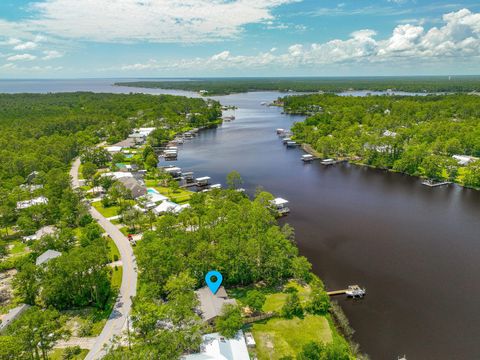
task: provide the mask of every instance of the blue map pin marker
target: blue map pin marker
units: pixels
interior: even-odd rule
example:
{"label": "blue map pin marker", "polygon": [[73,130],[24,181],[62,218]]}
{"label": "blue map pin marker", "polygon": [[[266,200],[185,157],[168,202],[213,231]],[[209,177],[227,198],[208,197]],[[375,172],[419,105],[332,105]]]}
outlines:
{"label": "blue map pin marker", "polygon": [[[216,293],[220,287],[223,280],[223,277],[220,272],[213,270],[211,270],[206,274],[205,279],[207,285],[214,295]],[[212,279],[214,276],[216,279],[214,282]]]}

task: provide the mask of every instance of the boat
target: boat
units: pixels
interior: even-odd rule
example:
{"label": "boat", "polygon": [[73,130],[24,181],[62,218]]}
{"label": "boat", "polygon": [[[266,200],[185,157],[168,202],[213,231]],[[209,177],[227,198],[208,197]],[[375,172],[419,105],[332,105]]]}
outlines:
{"label": "boat", "polygon": [[277,135],[279,135],[284,134],[282,133],[286,130],[282,128],[277,128],[276,131]]}
{"label": "boat", "polygon": [[209,185],[211,178],[207,176],[203,177],[196,178],[196,180],[197,186],[205,186]]}
{"label": "boat", "polygon": [[366,295],[366,291],[365,288],[360,288],[360,286],[356,285],[349,285],[345,293],[348,297],[357,298],[362,298]]}
{"label": "boat", "polygon": [[275,209],[279,214],[280,215],[285,215],[290,212],[290,209],[286,206],[289,202],[288,200],[281,198],[275,198],[275,199],[271,201],[271,203]]}
{"label": "boat", "polygon": [[308,162],[313,161],[315,159],[313,155],[309,154],[304,154],[301,159],[303,160],[301,161]]}
{"label": "boat", "polygon": [[297,142],[293,141],[287,141],[286,144],[287,147],[295,147],[299,145]]}
{"label": "boat", "polygon": [[337,162],[333,159],[329,158],[330,159],[325,159],[321,161],[321,164],[324,165],[332,165],[336,163]]}

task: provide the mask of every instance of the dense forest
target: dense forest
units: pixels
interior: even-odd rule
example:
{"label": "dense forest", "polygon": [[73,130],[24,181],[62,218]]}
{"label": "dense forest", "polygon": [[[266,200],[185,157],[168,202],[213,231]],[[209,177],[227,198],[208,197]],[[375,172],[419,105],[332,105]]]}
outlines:
{"label": "dense forest", "polygon": [[[112,143],[125,139],[135,126],[157,126],[167,129],[158,134],[161,141],[186,127],[202,126],[216,123],[221,114],[220,106],[217,102],[166,95],[158,96],[135,94],[126,95],[120,94],[67,93],[59,94],[20,94],[14,95],[0,94],[0,215],[1,227],[6,228],[15,224],[17,219],[32,210],[26,209],[22,214],[15,211],[16,202],[38,196],[45,196],[51,200],[36,227],[61,220],[59,205],[63,202],[60,197],[65,189],[59,192],[51,191],[49,183],[59,181],[58,172],[66,173],[72,159],[89,148],[101,141]],[[28,181],[43,188],[19,187]],[[37,171],[35,179],[28,176]]]}
{"label": "dense forest", "polygon": [[[60,93],[56,94],[0,94],[0,271],[2,279],[11,278],[11,286],[2,287],[0,294],[0,310],[2,314],[21,303],[32,306],[21,317],[12,323],[0,337],[0,359],[47,359],[57,341],[68,337],[72,329],[83,336],[97,336],[112,310],[122,273],[107,264],[118,260],[118,251],[89,213],[81,190],[71,188],[68,171],[74,158],[78,156],[105,155],[112,160],[106,151],[97,147],[98,143],[111,144],[126,138],[135,127],[146,126],[157,127],[150,139],[153,144],[166,142],[178,132],[200,126],[213,126],[218,123],[221,115],[220,104],[214,101],[173,96],[157,96],[138,94],[125,95],[82,93]],[[47,250],[58,253],[55,258],[48,259],[48,267],[38,261]],[[30,240],[26,239],[47,226],[53,230]],[[46,199],[38,203],[31,203],[32,199]]]}
{"label": "dense forest", "polygon": [[[186,352],[195,352],[200,345],[202,332],[212,332],[211,326],[203,322],[195,309],[199,303],[193,291],[204,284],[204,274],[213,269],[220,271],[224,279],[223,284],[233,291],[237,287],[249,289],[245,301],[249,306],[260,311],[265,300],[264,291],[280,289],[291,279],[310,284],[313,293],[300,305],[297,294],[291,295],[292,301],[284,306],[280,315],[288,319],[295,317],[303,318],[304,314],[323,316],[327,315],[331,304],[321,281],[310,272],[312,266],[305,257],[299,256],[294,241],[294,230],[288,225],[278,227],[270,201],[274,198],[271,194],[259,191],[253,201],[230,185],[229,190],[217,190],[207,193],[195,193],[190,200],[190,207],[178,215],[165,215],[157,220],[154,231],[147,231],[136,248],[137,261],[141,276],[132,316],[132,324],[135,330],[131,335],[129,349],[121,345],[112,347],[106,359],[176,359]],[[243,325],[240,306],[231,305],[215,323],[215,328],[227,337],[232,337]],[[351,354],[346,341],[338,337],[322,351],[325,359],[351,359]]]}
{"label": "dense forest", "polygon": [[[334,95],[316,95],[290,96],[282,99],[286,112],[309,115],[306,120],[295,124],[292,129],[296,140],[309,144],[323,157],[345,158],[375,167],[388,169],[435,180],[446,180],[455,181],[471,187],[480,187],[480,161],[474,158],[480,157],[480,97],[473,95],[434,95],[409,97],[389,96],[345,97]],[[468,164],[461,164],[452,156],[463,155],[471,157]]]}
{"label": "dense forest", "polygon": [[276,91],[287,92],[291,91],[302,92],[340,92],[352,90],[386,91],[425,92],[429,93],[446,92],[465,92],[480,91],[480,76],[456,76],[450,78],[446,77],[354,77],[350,78],[342,77],[317,78],[313,77],[304,78],[300,77],[296,78],[218,78],[212,79],[202,78],[180,81],[143,81],[119,82],[115,84],[119,86],[172,89],[200,92],[204,95],[221,95],[253,91]]}

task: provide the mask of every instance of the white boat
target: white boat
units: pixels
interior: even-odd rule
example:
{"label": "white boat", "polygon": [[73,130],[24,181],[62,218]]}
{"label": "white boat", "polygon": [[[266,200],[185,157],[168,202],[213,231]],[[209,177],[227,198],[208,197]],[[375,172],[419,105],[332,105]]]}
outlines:
{"label": "white boat", "polygon": [[302,161],[306,162],[310,162],[310,161],[314,160],[314,156],[310,154],[305,154],[303,155],[302,156]]}
{"label": "white boat", "polygon": [[288,200],[281,198],[275,198],[275,199],[271,201],[271,203],[278,212],[281,216],[290,212],[290,209],[286,206],[289,202]]}
{"label": "white boat", "polygon": [[332,159],[328,158],[330,159],[325,159],[321,161],[321,164],[324,165],[332,165],[336,163],[337,162],[333,159]]}
{"label": "white boat", "polygon": [[196,178],[196,182],[198,186],[207,186],[209,183],[211,179],[210,177],[206,176],[204,177],[202,177]]}
{"label": "white boat", "polygon": [[366,292],[365,288],[361,288],[357,285],[350,285],[347,290],[345,294],[349,297],[357,298],[355,297],[362,298],[365,296]]}
{"label": "white boat", "polygon": [[286,143],[287,147],[294,147],[299,146],[297,145],[299,144],[294,141],[287,141]]}

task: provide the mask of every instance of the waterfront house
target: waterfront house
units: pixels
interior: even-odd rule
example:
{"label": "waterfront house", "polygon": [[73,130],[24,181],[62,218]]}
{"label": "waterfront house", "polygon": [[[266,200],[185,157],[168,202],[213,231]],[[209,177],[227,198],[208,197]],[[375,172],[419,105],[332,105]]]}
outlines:
{"label": "waterfront house", "polygon": [[51,260],[58,257],[62,255],[60,252],[53,250],[51,250],[49,249],[39,256],[36,260],[36,265],[39,266],[45,264]]}
{"label": "waterfront house", "polygon": [[133,198],[136,199],[147,194],[147,190],[145,186],[136,179],[132,177],[124,177],[117,180],[124,185],[126,189],[128,189],[131,193]]}
{"label": "waterfront house", "polygon": [[226,338],[218,333],[211,333],[202,336],[202,343],[200,347],[200,352],[195,354],[186,355],[182,357],[182,360],[250,360],[247,345],[242,331],[241,330],[232,338]]}
{"label": "waterfront house", "polygon": [[227,304],[231,304],[236,305],[235,299],[230,299],[227,294],[223,286],[220,287],[215,294],[211,291],[209,287],[205,286],[195,291],[200,304],[199,309],[202,318],[205,322],[213,324],[214,320],[221,315],[223,306]]}
{"label": "waterfront house", "polygon": [[111,177],[116,180],[119,180],[123,178],[133,178],[133,174],[130,172],[124,172],[118,171],[120,172],[110,172],[102,174],[101,176],[106,176]]}
{"label": "waterfront house", "polygon": [[183,210],[186,207],[167,200],[165,200],[153,209],[153,212],[157,215],[161,215],[167,213],[178,213]]}

